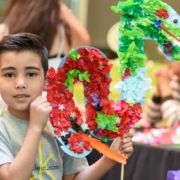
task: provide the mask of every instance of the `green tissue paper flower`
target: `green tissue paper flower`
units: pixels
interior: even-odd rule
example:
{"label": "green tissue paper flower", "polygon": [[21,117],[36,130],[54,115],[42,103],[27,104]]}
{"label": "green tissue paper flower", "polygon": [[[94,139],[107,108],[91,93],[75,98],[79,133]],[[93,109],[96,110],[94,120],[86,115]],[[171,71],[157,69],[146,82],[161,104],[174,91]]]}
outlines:
{"label": "green tissue paper flower", "polygon": [[138,47],[139,51],[140,54],[144,54],[144,49],[143,51],[144,44],[144,40],[142,38],[138,38],[135,34],[134,36],[134,39],[132,40],[127,37],[123,37],[119,39],[121,43],[118,50],[120,52],[127,52],[130,44],[134,41],[135,45]]}
{"label": "green tissue paper flower", "polygon": [[103,129],[110,130],[114,132],[117,132],[118,130],[118,128],[116,127],[118,115],[107,115],[101,112],[97,112],[96,123],[97,121],[98,126],[102,128]]}
{"label": "green tissue paper flower", "polygon": [[78,54],[73,48],[69,53],[69,55],[72,59],[76,61],[78,59],[81,57],[80,54]]}
{"label": "green tissue paper flower", "polygon": [[108,142],[110,138],[107,136],[105,137],[101,137],[100,140],[104,142]]}
{"label": "green tissue paper flower", "polygon": [[120,33],[122,32],[122,34],[120,34],[120,37],[120,38],[125,36],[128,37],[128,38],[133,40],[134,39],[134,35],[136,35],[138,39],[139,38],[143,38],[145,35],[143,30],[138,27],[136,27],[131,30],[127,30],[123,28],[119,27],[119,29]]}
{"label": "green tissue paper flower", "polygon": [[74,87],[73,85],[75,76],[76,77],[78,77],[80,81],[83,81],[90,82],[89,76],[91,75],[87,73],[89,72],[84,71],[86,72],[80,72],[79,70],[75,69],[70,71],[67,73],[67,78],[65,82],[65,84],[68,88],[70,92],[73,92],[73,88]]}
{"label": "green tissue paper flower", "polygon": [[141,54],[140,55],[139,50],[134,41],[130,44],[130,45],[127,52],[118,52],[118,56],[120,60],[120,66],[119,73],[122,75],[124,75],[126,68],[129,68],[132,75],[135,75],[136,73],[136,69],[140,67],[144,67],[145,65],[146,56],[145,54]]}
{"label": "green tissue paper flower", "polygon": [[154,13],[158,10],[163,9],[167,10],[168,8],[167,4],[162,2],[161,0],[144,0],[144,3],[142,5],[143,9],[147,12],[149,12],[153,13],[154,11]]}

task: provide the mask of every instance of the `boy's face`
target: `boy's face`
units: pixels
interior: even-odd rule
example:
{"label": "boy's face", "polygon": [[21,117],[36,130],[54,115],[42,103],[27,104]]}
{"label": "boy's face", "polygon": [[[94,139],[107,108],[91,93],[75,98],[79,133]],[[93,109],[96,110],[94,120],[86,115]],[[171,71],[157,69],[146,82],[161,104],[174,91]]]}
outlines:
{"label": "boy's face", "polygon": [[41,95],[45,84],[44,73],[42,66],[40,57],[36,54],[32,52],[28,51],[18,52],[6,52],[1,55],[0,60],[0,92],[3,99],[5,101],[8,106],[8,110],[14,115],[18,117],[21,113],[25,112],[29,112],[29,108],[32,101],[37,97]]}

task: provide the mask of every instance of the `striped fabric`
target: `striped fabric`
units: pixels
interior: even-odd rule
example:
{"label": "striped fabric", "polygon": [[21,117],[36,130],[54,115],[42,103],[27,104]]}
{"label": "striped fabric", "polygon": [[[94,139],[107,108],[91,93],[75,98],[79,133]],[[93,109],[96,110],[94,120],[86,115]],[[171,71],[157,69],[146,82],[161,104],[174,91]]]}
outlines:
{"label": "striped fabric", "polygon": [[148,122],[154,123],[158,122],[163,119],[167,121],[167,126],[170,127],[171,127],[180,120],[180,84],[177,77],[175,76],[174,76],[171,81],[170,85],[172,89],[172,99],[168,99],[162,103],[160,104],[155,103],[152,99],[148,100],[144,113],[144,116],[145,120],[150,121]]}

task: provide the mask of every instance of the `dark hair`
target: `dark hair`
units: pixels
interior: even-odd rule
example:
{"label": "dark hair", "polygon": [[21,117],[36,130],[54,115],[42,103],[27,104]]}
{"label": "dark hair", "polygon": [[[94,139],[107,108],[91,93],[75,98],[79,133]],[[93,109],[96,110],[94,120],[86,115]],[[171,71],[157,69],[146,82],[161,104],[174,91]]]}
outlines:
{"label": "dark hair", "polygon": [[20,33],[16,34],[11,34],[7,36],[4,36],[2,40],[0,42],[0,55],[4,53],[5,52],[13,51],[17,52],[26,51],[31,51],[35,53],[40,57],[42,66],[44,71],[44,75],[46,76],[46,73],[48,69],[48,52],[44,45],[43,41],[40,38],[40,37],[34,34],[28,33]]}
{"label": "dark hair", "polygon": [[5,18],[4,23],[8,26],[10,34],[14,34],[23,32],[27,32],[32,33],[38,35],[44,42],[46,47],[50,52],[52,45],[53,41],[57,32],[57,28],[59,27],[60,23],[64,24],[66,36],[68,41],[69,45],[71,45],[70,36],[70,30],[67,24],[61,20],[60,19],[60,0],[11,0],[8,6],[5,14]]}

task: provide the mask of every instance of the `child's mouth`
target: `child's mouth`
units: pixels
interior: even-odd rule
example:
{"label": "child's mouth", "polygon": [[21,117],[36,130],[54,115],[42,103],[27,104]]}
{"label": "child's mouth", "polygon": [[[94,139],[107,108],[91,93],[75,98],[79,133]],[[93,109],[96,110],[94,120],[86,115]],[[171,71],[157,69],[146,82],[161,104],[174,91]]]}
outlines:
{"label": "child's mouth", "polygon": [[30,96],[23,94],[19,94],[13,97],[16,99],[22,101],[28,98]]}

